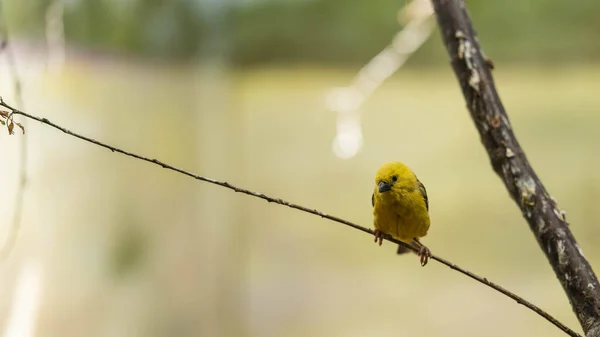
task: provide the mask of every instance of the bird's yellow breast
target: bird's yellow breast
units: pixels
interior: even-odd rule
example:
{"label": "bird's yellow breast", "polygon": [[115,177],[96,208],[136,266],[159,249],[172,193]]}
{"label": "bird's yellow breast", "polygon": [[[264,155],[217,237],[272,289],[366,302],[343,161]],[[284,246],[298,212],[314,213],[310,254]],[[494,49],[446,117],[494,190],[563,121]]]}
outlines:
{"label": "bird's yellow breast", "polygon": [[411,242],[413,238],[418,238],[426,235],[430,225],[430,220],[426,204],[422,195],[417,188],[411,189],[402,189],[398,190],[394,189],[385,193],[379,193],[375,187],[374,196],[374,206],[373,211],[375,228],[385,233],[392,235],[394,238],[407,243]]}

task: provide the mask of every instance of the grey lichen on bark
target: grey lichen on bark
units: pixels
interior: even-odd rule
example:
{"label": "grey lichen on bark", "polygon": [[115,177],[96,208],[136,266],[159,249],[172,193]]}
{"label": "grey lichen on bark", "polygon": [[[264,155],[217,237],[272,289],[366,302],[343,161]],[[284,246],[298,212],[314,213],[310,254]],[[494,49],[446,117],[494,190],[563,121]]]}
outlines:
{"label": "grey lichen on bark", "polygon": [[490,62],[484,57],[463,0],[432,0],[443,40],[451,59],[451,63],[467,103],[467,107],[488,153],[493,169],[503,181],[509,193],[521,210],[540,246],[546,256],[569,299],[571,305],[587,337],[600,337],[600,286],[597,278],[570,230],[564,212],[559,209],[556,202],[549,194],[529,163],[525,154],[515,136],[507,114],[496,90],[491,71]]}
{"label": "grey lichen on bark", "polygon": [[586,333],[586,337],[596,337],[600,336],[600,322],[596,322],[596,323],[591,325],[591,327]]}

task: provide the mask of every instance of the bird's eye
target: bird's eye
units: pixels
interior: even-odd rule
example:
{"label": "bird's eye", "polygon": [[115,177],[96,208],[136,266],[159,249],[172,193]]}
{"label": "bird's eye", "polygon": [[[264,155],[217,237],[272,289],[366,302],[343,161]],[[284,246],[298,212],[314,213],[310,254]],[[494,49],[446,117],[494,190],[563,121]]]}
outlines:
{"label": "bird's eye", "polygon": [[398,179],[398,176],[394,175],[393,177],[392,175],[392,179],[395,183]]}

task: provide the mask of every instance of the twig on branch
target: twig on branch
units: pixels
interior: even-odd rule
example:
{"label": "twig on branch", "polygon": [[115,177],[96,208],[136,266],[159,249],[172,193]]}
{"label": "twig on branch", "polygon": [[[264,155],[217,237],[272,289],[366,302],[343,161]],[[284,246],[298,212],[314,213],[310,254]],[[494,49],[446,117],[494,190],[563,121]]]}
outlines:
{"label": "twig on branch", "polygon": [[570,230],[563,213],[559,209],[555,201],[549,194],[528,161],[512,130],[509,119],[496,90],[489,66],[483,54],[463,0],[432,0],[436,12],[438,24],[455,73],[460,85],[472,118],[480,134],[482,142],[489,155],[493,169],[500,176],[513,199],[520,208],[540,246],[552,266],[570,301],[572,308],[588,337],[600,337],[600,285],[597,278]]}
{"label": "twig on branch", "polygon": [[[368,234],[374,235],[373,230],[335,216],[330,215],[313,209],[260,193],[237,187],[227,182],[221,181],[198,175],[162,162],[156,159],[152,159],[130,152],[121,149],[73,132],[44,118],[38,117],[13,108],[0,98],[0,106],[10,110],[11,116],[16,115],[21,115],[57,129],[69,135],[93,144],[130,157],[160,166],[164,168],[193,178],[202,181],[230,189],[236,192],[262,199],[280,205],[285,206],[321,217],[353,228]],[[460,267],[453,263],[438,256],[432,255],[430,258],[443,264],[503,294],[528,308],[544,318],[568,334],[574,337],[582,337],[564,325],[545,311],[521,297],[494,283],[483,277],[477,275],[467,270]],[[419,252],[416,248],[399,241],[388,235],[384,239],[393,243],[401,245],[415,252]]]}

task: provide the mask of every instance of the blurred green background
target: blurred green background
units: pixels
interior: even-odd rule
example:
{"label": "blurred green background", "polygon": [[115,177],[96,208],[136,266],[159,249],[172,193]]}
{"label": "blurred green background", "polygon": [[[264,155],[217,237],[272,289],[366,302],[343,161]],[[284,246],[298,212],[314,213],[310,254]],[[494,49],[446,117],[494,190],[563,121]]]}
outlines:
{"label": "blurred green background", "polygon": [[[295,63],[361,65],[386,45],[399,27],[396,17],[399,9],[409,1],[403,0],[192,0],[65,0],[64,24],[66,36],[70,43],[79,46],[146,57],[156,57],[180,60],[190,60],[203,51],[203,43],[213,33],[215,20],[219,20],[231,51],[232,64],[242,67]],[[592,0],[560,1],[526,0],[490,1],[480,0],[467,0],[474,24],[483,41],[487,53],[498,61],[522,64],[577,62],[593,62],[600,57],[600,44],[594,42],[600,27],[597,14],[600,10],[600,2]],[[4,0],[6,9],[10,14],[8,20],[15,33],[42,38],[46,31],[45,18],[52,0]],[[440,37],[436,34],[416,54],[410,65],[428,65],[444,62],[447,56],[439,49]]]}
{"label": "blurred green background", "polygon": [[[325,103],[332,88],[347,86],[362,66],[384,48],[403,27],[396,18],[407,1],[305,0],[176,0],[99,0],[91,1],[4,0],[2,4],[23,89],[23,109],[87,136],[194,172],[314,208],[370,227],[372,222],[370,199],[375,171],[383,162],[400,160],[412,167],[428,189],[433,226],[424,241],[434,253],[502,285],[538,305],[577,331],[581,330],[564,293],[520,213],[493,172],[465,106],[437,29],[399,71],[367,98],[359,110],[363,146],[357,154],[344,160],[331,151],[339,116]],[[396,256],[393,244],[374,245],[370,236],[331,222],[204,183],[87,144],[29,120],[26,135],[9,136],[0,129],[1,160],[0,238],[9,234],[18,183],[21,137],[28,139],[28,177],[23,221],[14,252],[0,267],[0,326],[5,336],[448,336],[565,335],[540,317],[502,295],[434,262],[421,269],[416,256]],[[494,60],[496,83],[519,140],[540,177],[566,214],[572,229],[591,265],[599,269],[600,210],[594,203],[600,198],[598,113],[600,76],[599,1],[481,1],[466,1],[486,54]],[[0,80],[1,96],[15,103],[14,81],[6,74]],[[0,70],[9,75],[5,49],[0,56]]]}

